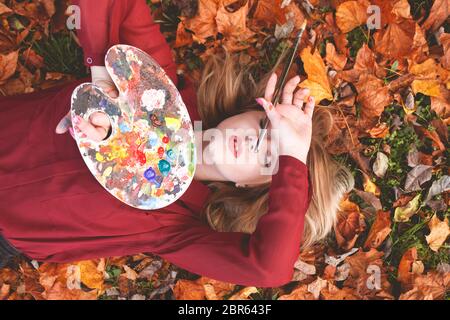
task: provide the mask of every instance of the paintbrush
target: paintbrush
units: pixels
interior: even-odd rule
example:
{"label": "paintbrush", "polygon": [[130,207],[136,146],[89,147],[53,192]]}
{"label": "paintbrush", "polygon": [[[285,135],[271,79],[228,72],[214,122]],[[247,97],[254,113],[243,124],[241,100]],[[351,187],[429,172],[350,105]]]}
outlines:
{"label": "paintbrush", "polygon": [[[295,40],[295,44],[289,57],[286,63],[283,71],[277,83],[272,103],[275,108],[278,104],[281,97],[282,91],[286,83],[288,74],[297,54],[298,48],[303,34],[306,29],[307,24],[307,20],[306,18],[300,29]],[[270,121],[267,115],[263,123],[262,129],[258,138],[255,150],[253,151],[258,152],[261,144],[267,134],[267,129],[269,125]]]}

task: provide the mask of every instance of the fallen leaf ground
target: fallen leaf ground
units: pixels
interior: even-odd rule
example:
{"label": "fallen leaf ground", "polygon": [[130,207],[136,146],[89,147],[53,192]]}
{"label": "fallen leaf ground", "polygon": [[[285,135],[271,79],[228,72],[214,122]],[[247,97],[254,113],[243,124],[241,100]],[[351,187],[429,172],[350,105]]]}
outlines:
{"label": "fallen leaf ground", "polygon": [[[340,217],[332,236],[298,257],[293,282],[281,288],[265,289],[237,286],[193,275],[151,255],[110,258],[64,264],[41,264],[21,258],[0,271],[0,299],[348,299],[448,299],[450,277],[449,214],[448,128],[450,117],[450,27],[447,0],[371,0],[304,0],[154,0],[148,2],[177,59],[180,76],[197,80],[205,58],[224,47],[233,52],[243,52],[243,62],[252,66],[251,71],[256,79],[269,70],[281,52],[292,43],[293,35],[308,16],[308,31],[301,44],[303,49],[292,72],[302,75],[302,86],[308,86],[321,103],[333,112],[335,124],[329,138],[328,149],[335,158],[351,167],[356,183],[355,188],[341,204]],[[41,90],[87,75],[75,34],[65,29],[67,1],[36,1],[0,0],[0,95],[8,96]],[[380,10],[380,28],[372,30],[367,27],[369,5],[377,5]]]}

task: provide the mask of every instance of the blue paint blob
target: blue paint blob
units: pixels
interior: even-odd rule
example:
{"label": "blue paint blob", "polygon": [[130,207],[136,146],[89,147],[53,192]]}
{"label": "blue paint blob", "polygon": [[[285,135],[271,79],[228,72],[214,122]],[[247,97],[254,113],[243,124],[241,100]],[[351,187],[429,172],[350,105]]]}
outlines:
{"label": "blue paint blob", "polygon": [[102,98],[99,103],[99,105],[108,115],[115,116],[119,116],[121,115],[121,111],[120,108],[106,99]]}
{"label": "blue paint blob", "polygon": [[156,176],[156,173],[154,169],[153,168],[149,168],[149,169],[145,171],[144,176],[148,181],[153,182]]}
{"label": "blue paint blob", "polygon": [[131,132],[131,128],[130,127],[129,128],[127,124],[122,122],[122,123],[119,124],[120,131],[124,133]]}
{"label": "blue paint blob", "polygon": [[167,151],[167,156],[172,160],[174,160],[176,156],[173,150],[171,149]]}
{"label": "blue paint blob", "polygon": [[171,170],[171,166],[169,162],[165,160],[161,160],[158,165],[158,167],[162,175],[163,174],[164,176],[168,176],[168,175]]}
{"label": "blue paint blob", "polygon": [[154,146],[158,145],[159,141],[158,135],[154,132],[151,132],[149,136],[149,142],[150,146]]}
{"label": "blue paint blob", "polygon": [[155,183],[156,188],[160,188],[162,184],[163,180],[163,177],[161,176],[156,176],[156,177],[153,182]]}

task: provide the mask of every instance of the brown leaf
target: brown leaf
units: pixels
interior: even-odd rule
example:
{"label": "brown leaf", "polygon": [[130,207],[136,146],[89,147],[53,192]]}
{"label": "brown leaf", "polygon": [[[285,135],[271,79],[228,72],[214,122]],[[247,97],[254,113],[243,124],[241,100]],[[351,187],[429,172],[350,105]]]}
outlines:
{"label": "brown leaf", "polygon": [[428,225],[430,229],[430,234],[426,236],[426,240],[429,245],[431,250],[437,252],[444,243],[450,234],[449,221],[446,217],[443,222],[438,218],[436,214],[435,214],[430,221]]}
{"label": "brown leaf", "polygon": [[348,250],[353,248],[359,236],[365,229],[365,224],[363,215],[358,211],[351,211],[349,212],[344,212],[340,217],[336,225],[335,230],[336,239],[340,248],[344,250]]}
{"label": "brown leaf", "polygon": [[387,26],[387,28],[378,32],[374,36],[375,45],[374,47],[377,52],[387,57],[395,59],[401,58],[406,56],[411,53],[413,43],[416,31],[416,24],[414,20],[404,20],[398,23],[392,23]]}
{"label": "brown leaf", "polygon": [[312,293],[308,291],[308,286],[306,285],[300,285],[300,286],[294,289],[290,294],[286,294],[279,297],[278,300],[315,300],[315,299]]}
{"label": "brown leaf", "polygon": [[361,116],[359,120],[359,127],[366,130],[371,128],[377,123],[380,116],[384,110],[393,100],[388,88],[383,81],[370,74],[363,74],[355,85],[358,92],[358,98],[357,98],[361,105]]}
{"label": "brown leaf", "polygon": [[321,295],[324,300],[359,300],[358,296],[356,295],[355,294],[354,289],[347,288],[345,287],[341,289],[337,288],[337,287],[330,283],[328,283],[328,287],[323,289],[321,292]]}
{"label": "brown leaf", "polygon": [[432,31],[436,31],[445,21],[448,17],[449,15],[450,1],[448,0],[435,0],[431,9],[430,14],[427,20],[423,23],[422,27],[426,30],[431,29]]}
{"label": "brown leaf", "polygon": [[425,275],[420,275],[415,278],[412,290],[402,294],[399,299],[402,300],[434,300],[443,299],[446,293],[450,287],[450,273],[443,273],[432,271]]}
{"label": "brown leaf", "polygon": [[281,7],[282,0],[259,0],[257,2],[255,11],[253,15],[254,19],[263,24],[270,26],[276,24],[282,25],[286,23],[285,9],[284,11]]}
{"label": "brown leaf", "polygon": [[206,299],[205,291],[204,286],[194,281],[184,280],[182,279],[177,282],[173,290],[174,296],[176,300],[202,300]]}
{"label": "brown leaf", "polygon": [[18,51],[14,51],[6,55],[0,54],[0,84],[2,84],[13,75],[16,71],[17,64],[18,60]]}
{"label": "brown leaf", "polygon": [[199,0],[199,7],[197,15],[193,18],[185,21],[186,28],[194,32],[194,40],[201,43],[205,42],[206,38],[217,35],[217,25],[215,20],[219,6],[219,1],[213,0]]}
{"label": "brown leaf", "polygon": [[326,46],[326,60],[334,69],[339,71],[343,70],[347,62],[347,58],[345,55],[341,55],[337,52],[335,47],[332,43],[328,42]]}
{"label": "brown leaf", "polygon": [[399,264],[398,269],[398,274],[397,279],[402,285],[403,289],[411,289],[415,276],[419,274],[423,273],[423,265],[421,261],[418,261],[417,248],[413,247],[405,252],[402,257]]}
{"label": "brown leaf", "polygon": [[3,3],[0,2],[0,16],[4,14],[9,14],[13,12],[12,10]]}
{"label": "brown leaf", "polygon": [[378,248],[383,242],[390,233],[392,229],[391,228],[391,220],[389,211],[383,211],[379,210],[381,211],[377,211],[376,217],[374,222],[372,225],[364,246],[365,249]]}
{"label": "brown leaf", "polygon": [[247,287],[240,290],[240,291],[229,298],[229,300],[249,300],[250,295],[253,294],[258,293],[258,289],[255,287]]}

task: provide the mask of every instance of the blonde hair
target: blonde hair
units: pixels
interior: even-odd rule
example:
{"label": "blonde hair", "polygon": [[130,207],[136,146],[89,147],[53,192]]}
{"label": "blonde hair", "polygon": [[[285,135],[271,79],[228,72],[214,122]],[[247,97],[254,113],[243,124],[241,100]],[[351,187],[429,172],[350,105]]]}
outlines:
{"label": "blonde hair", "polygon": [[[313,194],[310,206],[306,214],[302,248],[305,249],[326,237],[333,228],[336,222],[340,200],[345,194],[353,189],[354,179],[350,171],[343,165],[332,159],[325,149],[325,144],[328,135],[333,125],[333,117],[327,109],[317,106],[313,118],[313,134],[311,147],[307,161],[307,165],[310,171]],[[240,62],[242,57],[239,53],[232,55],[225,51],[224,54],[215,54],[209,57],[204,66],[198,87],[197,94],[198,111],[206,129],[215,127],[223,120],[234,115],[256,108],[261,109],[255,106],[255,98],[264,96],[265,87],[270,76],[278,67],[287,53],[282,54],[271,71],[261,77],[260,81],[255,81],[248,66],[243,66]],[[213,191],[203,207],[203,216],[213,229],[223,232],[238,232],[253,233],[261,216],[268,211],[269,192],[270,184],[247,188],[237,188],[232,182],[210,182],[209,186]]]}

